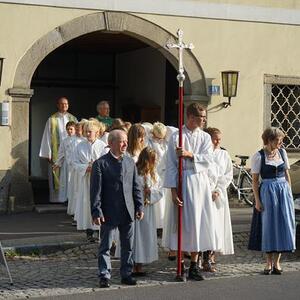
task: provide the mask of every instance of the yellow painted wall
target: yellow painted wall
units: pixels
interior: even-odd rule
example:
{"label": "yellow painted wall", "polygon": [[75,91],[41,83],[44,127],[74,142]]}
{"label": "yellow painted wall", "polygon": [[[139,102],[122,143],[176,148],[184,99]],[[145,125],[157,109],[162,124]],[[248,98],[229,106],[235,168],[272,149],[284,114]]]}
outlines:
{"label": "yellow painted wall", "polygon": [[295,9],[293,8],[299,9],[300,5],[299,1],[295,0],[196,0],[194,1],[206,3],[223,4],[244,5],[251,6],[255,6],[272,8],[276,8]]}
{"label": "yellow painted wall", "polygon": [[[223,145],[233,154],[251,154],[261,146],[260,136],[263,126],[263,107],[264,93],[263,78],[264,74],[299,76],[300,72],[299,52],[300,48],[300,26],[295,26],[232,21],[211,20],[207,19],[138,14],[137,15],[150,21],[175,34],[179,27],[184,30],[184,38],[186,42],[193,42],[196,47],[193,51],[204,71],[206,78],[213,78],[213,84],[221,85],[220,74],[221,70],[234,69],[240,71],[238,91],[237,97],[232,99],[233,105],[229,108],[214,112],[214,107],[223,101],[222,96],[214,96],[209,105],[209,125],[220,128],[223,133]],[[94,12],[90,10],[68,9],[21,5],[0,4],[0,57],[5,57],[4,71],[0,88],[0,101],[9,99],[5,92],[13,86],[13,81],[17,65],[21,58],[36,40],[56,27],[77,17]],[[11,139],[9,127],[0,127],[0,171],[10,168],[10,149]],[[231,0],[230,3],[250,4],[251,0],[237,1]],[[287,1],[290,6],[297,5],[295,1]],[[255,1],[267,4],[270,1]],[[227,3],[225,0],[214,2]]]}
{"label": "yellow painted wall", "polygon": [[[4,4],[0,4],[0,18],[1,22],[0,31],[0,57],[5,57],[2,79],[2,83],[0,87],[0,101],[7,100],[11,100],[7,93],[7,89],[12,88],[16,69],[18,63],[22,57],[35,41],[57,26],[75,18],[92,12],[87,10],[65,9],[33,6]],[[0,126],[0,170],[5,170],[10,168],[11,164],[11,139],[10,128]]]}
{"label": "yellow painted wall", "polygon": [[[232,98],[232,106],[228,108],[217,111],[214,107],[224,101],[223,96],[213,96],[208,107],[208,125],[219,128],[223,133],[223,145],[232,155],[239,154],[251,155],[262,146],[260,137],[263,129],[264,81],[264,74],[268,74],[288,76],[300,76],[300,63],[299,59],[300,43],[298,38],[300,34],[300,26],[294,26],[259,23],[215,20],[174,17],[152,16],[141,16],[175,34],[179,26],[184,32],[184,38],[186,42],[192,42],[195,46],[193,51],[204,71],[205,77],[214,79],[211,83],[221,86],[221,71],[228,70],[240,70],[237,98]],[[300,159],[297,155],[292,156]]]}

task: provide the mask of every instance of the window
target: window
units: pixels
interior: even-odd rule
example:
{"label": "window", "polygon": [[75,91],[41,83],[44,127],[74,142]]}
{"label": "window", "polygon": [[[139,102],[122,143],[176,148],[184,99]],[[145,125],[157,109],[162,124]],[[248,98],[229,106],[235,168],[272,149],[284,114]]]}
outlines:
{"label": "window", "polygon": [[300,79],[292,78],[290,79],[285,77],[271,76],[267,76],[269,82],[267,82],[267,108],[270,111],[266,111],[266,126],[272,126],[279,127],[286,135],[284,142],[285,149],[289,151],[300,151]]}

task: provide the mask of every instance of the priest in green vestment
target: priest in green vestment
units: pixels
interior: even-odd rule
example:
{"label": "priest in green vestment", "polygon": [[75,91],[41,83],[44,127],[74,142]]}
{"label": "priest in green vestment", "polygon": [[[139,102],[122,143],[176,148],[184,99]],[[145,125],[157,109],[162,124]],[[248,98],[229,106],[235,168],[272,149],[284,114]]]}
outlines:
{"label": "priest in green vestment", "polygon": [[98,113],[97,120],[105,124],[107,128],[108,129],[112,124],[114,119],[109,116],[110,112],[110,107],[108,102],[106,101],[100,101],[97,105],[97,111]]}

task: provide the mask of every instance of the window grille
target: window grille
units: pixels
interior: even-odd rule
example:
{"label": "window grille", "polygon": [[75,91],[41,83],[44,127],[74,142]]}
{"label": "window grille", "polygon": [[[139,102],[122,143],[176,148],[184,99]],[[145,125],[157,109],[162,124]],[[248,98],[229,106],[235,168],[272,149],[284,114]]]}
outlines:
{"label": "window grille", "polygon": [[276,84],[272,84],[271,91],[271,126],[279,127],[286,135],[284,139],[284,147],[288,150],[300,150],[300,85],[292,85]]}

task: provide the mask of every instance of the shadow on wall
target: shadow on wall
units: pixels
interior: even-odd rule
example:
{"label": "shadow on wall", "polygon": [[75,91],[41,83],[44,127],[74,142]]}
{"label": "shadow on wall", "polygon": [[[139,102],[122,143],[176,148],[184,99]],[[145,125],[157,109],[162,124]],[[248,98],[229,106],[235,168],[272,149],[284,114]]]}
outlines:
{"label": "shadow on wall", "polygon": [[29,211],[33,209],[33,200],[31,183],[29,182],[28,169],[28,140],[18,144],[18,145],[13,148],[11,152],[12,160],[13,164],[10,171],[10,177],[8,199],[8,211],[10,212]]}
{"label": "shadow on wall", "polygon": [[2,170],[1,172],[0,170],[0,214],[3,214],[7,212],[8,210],[8,202],[10,191],[11,176],[11,172],[10,170],[4,171],[6,170]]}

